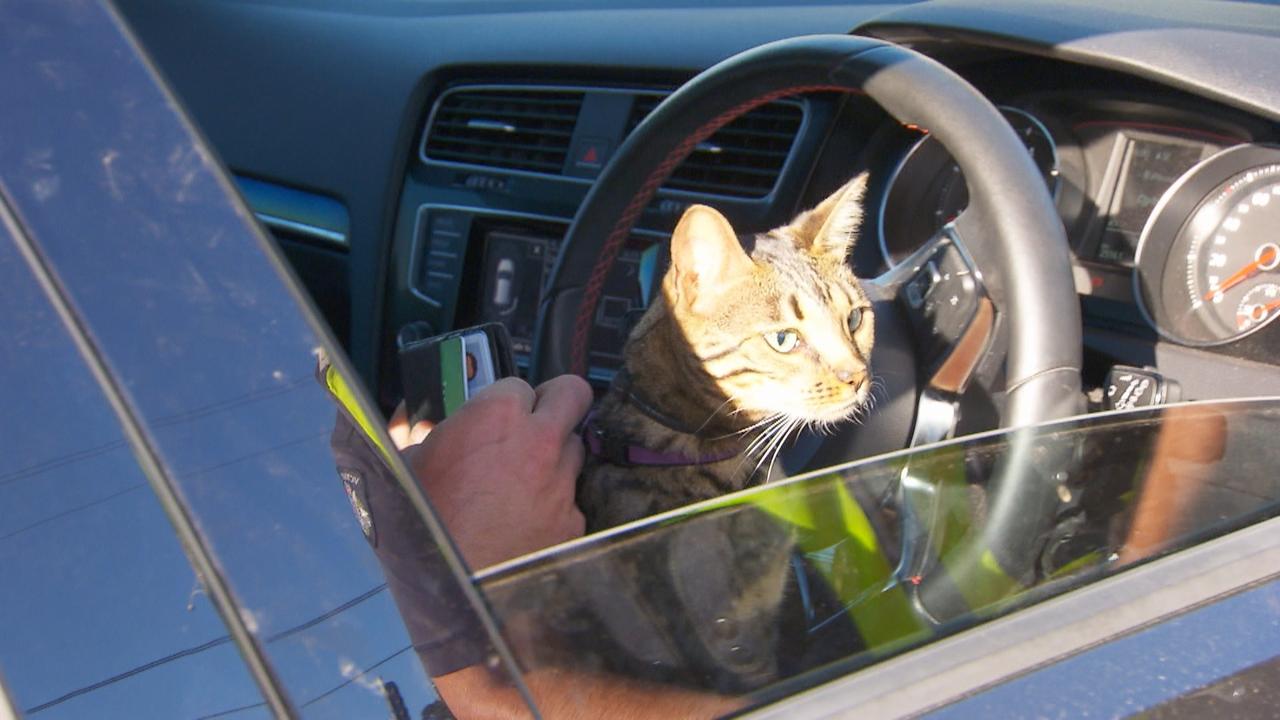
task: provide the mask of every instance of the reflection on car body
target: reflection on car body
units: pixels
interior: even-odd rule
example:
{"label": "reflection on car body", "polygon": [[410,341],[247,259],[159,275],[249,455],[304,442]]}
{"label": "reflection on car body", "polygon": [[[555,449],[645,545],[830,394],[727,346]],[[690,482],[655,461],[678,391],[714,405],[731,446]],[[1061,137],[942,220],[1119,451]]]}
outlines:
{"label": "reflection on car body", "polygon": [[[521,8],[451,10],[379,2],[355,8],[335,0],[171,3],[123,0],[118,4],[51,2],[0,7],[0,86],[19,101],[0,108],[0,362],[6,383],[0,425],[8,466],[0,474],[0,716],[414,716],[442,710],[410,617],[469,629],[465,657],[536,703],[523,681],[546,669],[726,698],[759,714],[1081,714],[1275,711],[1279,555],[1274,442],[1280,407],[1279,392],[1274,352],[1280,330],[1264,297],[1276,265],[1265,238],[1231,248],[1215,287],[1209,271],[1215,239],[1270,213],[1268,161],[1223,169],[1213,157],[1271,157],[1280,105],[1266,72],[1227,72],[1229,61],[1257,69],[1280,43],[1276,9],[1246,4],[1178,4],[1179,28],[1143,5],[1122,17],[1101,3],[984,12],[978,3],[725,8],[556,6],[537,23]],[[994,101],[1035,117],[1058,148],[1058,196],[1083,311],[1090,415],[904,449],[914,428],[915,370],[882,358],[877,373],[911,375],[909,384],[839,448],[811,439],[790,458],[795,478],[658,516],[488,568],[468,570],[390,444],[379,414],[398,398],[379,353],[410,320],[445,330],[482,319],[487,307],[532,299],[553,260],[492,259],[501,247],[528,248],[563,235],[599,168],[507,170],[470,160],[445,167],[419,153],[444,90],[508,84],[554,86],[598,124],[566,131],[608,151],[690,73],[765,39],[851,30],[909,44],[957,70]],[[884,184],[920,137],[861,98],[818,94],[750,116],[734,132],[765,144],[770,166],[724,188],[712,173],[742,143],[718,138],[642,216],[626,245],[628,273],[683,204],[711,201],[764,227],[848,172],[851,157]],[[340,477],[329,441],[347,411],[398,492],[451,613],[403,604],[369,544],[386,540],[379,501]],[[1116,365],[1180,383],[1186,403],[1106,411],[1106,373]],[[1224,296],[1212,345],[1169,315],[1182,306],[1135,294],[1134,263],[1149,287],[1176,290],[1191,267],[1195,298]],[[998,426],[999,367],[981,367],[957,404],[957,435]],[[319,297],[330,282],[350,293],[351,332],[331,338],[297,279]],[[127,34],[134,31],[214,145],[209,150]],[[265,186],[274,206],[246,208],[220,164]],[[340,242],[308,239],[336,202],[351,211]],[[862,242],[851,262],[868,277],[886,265],[874,242]],[[614,335],[593,348],[592,378],[608,380]],[[331,355],[343,390],[313,378],[317,351]],[[250,210],[280,219],[273,249]],[[1213,216],[1214,232],[1183,233],[1182,219]],[[1189,148],[1166,168],[1150,155],[1164,147]],[[1210,57],[1225,33],[1239,55]],[[1173,37],[1184,52],[1176,59],[1155,52]],[[1147,208],[1153,194],[1186,199]]]}

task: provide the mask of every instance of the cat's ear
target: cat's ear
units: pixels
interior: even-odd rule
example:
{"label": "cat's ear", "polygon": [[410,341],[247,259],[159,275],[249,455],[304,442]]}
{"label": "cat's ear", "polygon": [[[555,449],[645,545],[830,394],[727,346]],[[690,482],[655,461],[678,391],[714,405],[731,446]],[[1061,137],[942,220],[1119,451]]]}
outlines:
{"label": "cat's ear", "polygon": [[754,264],[742,247],[731,225],[721,213],[707,206],[693,205],[687,209],[674,230],[671,241],[671,269],[673,276],[672,290],[675,295],[674,301],[697,314],[707,316],[714,312],[721,294],[737,281],[752,271]]}
{"label": "cat's ear", "polygon": [[868,173],[864,172],[858,175],[811,210],[799,216],[791,226],[799,242],[804,243],[811,254],[843,262],[854,243],[863,218],[863,198],[866,190]]}

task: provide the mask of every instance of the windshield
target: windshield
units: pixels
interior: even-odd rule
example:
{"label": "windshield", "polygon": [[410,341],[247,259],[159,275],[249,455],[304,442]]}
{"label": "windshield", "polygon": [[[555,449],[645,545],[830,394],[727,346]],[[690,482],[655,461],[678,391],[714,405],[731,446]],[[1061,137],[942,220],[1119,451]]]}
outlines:
{"label": "windshield", "polygon": [[1279,489],[1266,452],[1280,422],[1280,401],[1262,400],[1178,405],[1147,411],[1098,415],[1039,427],[989,434],[853,464],[715,500],[594,537],[485,573],[479,580],[526,670],[547,667],[623,675],[638,680],[760,701],[776,695],[783,680],[806,686],[878,661],[1178,549],[1275,514]]}

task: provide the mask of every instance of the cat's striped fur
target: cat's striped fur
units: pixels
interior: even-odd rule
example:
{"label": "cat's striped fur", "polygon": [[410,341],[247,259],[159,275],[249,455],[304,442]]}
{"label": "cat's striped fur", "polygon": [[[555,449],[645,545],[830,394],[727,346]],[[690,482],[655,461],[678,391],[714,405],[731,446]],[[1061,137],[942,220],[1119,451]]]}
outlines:
{"label": "cat's striped fur", "polygon": [[[674,467],[624,466],[590,455],[579,484],[578,502],[588,520],[588,530],[596,530],[763,482],[787,436],[804,426],[826,426],[853,417],[868,405],[871,383],[869,360],[874,338],[872,310],[846,260],[862,219],[863,174],[787,225],[753,237],[745,250],[726,219],[711,207],[691,206],[672,235],[671,263],[658,296],[632,332],[623,355],[633,390],[611,389],[596,412],[594,423],[629,444],[687,458],[722,458],[713,462]],[[647,403],[675,422],[662,422],[640,408]]]}

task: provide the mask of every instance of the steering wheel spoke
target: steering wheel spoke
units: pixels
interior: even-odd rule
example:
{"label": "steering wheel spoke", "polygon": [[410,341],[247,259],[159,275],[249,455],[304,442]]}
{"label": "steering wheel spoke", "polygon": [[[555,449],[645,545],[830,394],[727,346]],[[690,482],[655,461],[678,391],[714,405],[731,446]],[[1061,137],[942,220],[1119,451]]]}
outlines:
{"label": "steering wheel spoke", "polygon": [[[935,405],[964,393],[975,369],[990,345],[996,322],[996,308],[982,281],[982,276],[962,242],[957,222],[947,225],[904,261],[866,284],[876,300],[895,300],[911,328],[922,377],[922,389]],[[940,436],[935,427],[922,442],[945,438],[954,427],[954,416],[952,427]]]}
{"label": "steering wheel spoke", "polygon": [[950,245],[953,241],[948,225],[936,233],[909,256],[877,277],[863,283],[864,289],[872,301],[895,299],[902,288],[919,275],[944,246]]}

